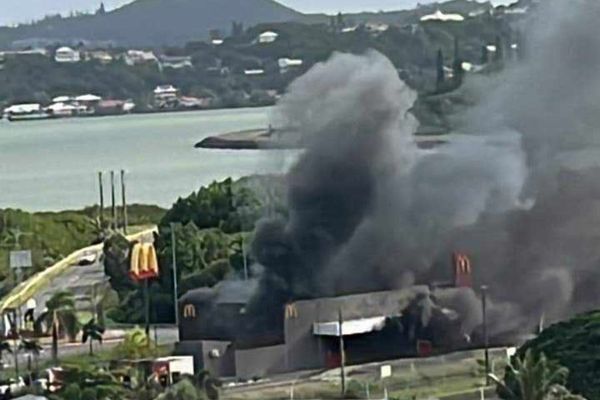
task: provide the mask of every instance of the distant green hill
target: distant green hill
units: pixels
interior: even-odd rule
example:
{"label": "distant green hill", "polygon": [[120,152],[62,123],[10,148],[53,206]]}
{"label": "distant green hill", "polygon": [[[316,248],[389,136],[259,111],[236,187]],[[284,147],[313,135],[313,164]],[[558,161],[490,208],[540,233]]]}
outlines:
{"label": "distant green hill", "polygon": [[234,21],[249,26],[266,22],[280,22],[301,19],[301,14],[272,0],[137,0],[132,3],[111,12],[92,15],[82,15],[68,18],[54,17],[29,25],[24,25],[14,28],[0,28],[0,45],[6,46],[15,42],[42,40],[47,41],[99,41],[113,42],[119,45],[133,45],[156,46],[182,44],[192,40],[207,40],[210,30],[217,29],[228,35]]}
{"label": "distant green hill", "polygon": [[[38,22],[13,28],[5,27],[0,29],[0,48],[17,44],[23,46],[43,44],[47,45],[55,42],[76,44],[80,42],[110,42],[117,46],[132,46],[159,47],[167,45],[175,45],[180,46],[191,41],[207,40],[211,30],[218,30],[225,36],[230,34],[233,22],[242,23],[245,28],[264,23],[272,23],[293,21],[311,24],[329,24],[331,18],[324,14],[302,14],[273,0],[137,0],[112,12],[63,18],[59,16],[50,17]],[[494,7],[490,2],[476,2],[468,0],[450,0],[445,2],[425,4],[410,10],[373,13],[358,13],[344,15],[344,23],[348,26],[369,22],[390,24],[399,26],[416,23],[421,16],[439,10],[466,15],[474,11],[488,10]]]}

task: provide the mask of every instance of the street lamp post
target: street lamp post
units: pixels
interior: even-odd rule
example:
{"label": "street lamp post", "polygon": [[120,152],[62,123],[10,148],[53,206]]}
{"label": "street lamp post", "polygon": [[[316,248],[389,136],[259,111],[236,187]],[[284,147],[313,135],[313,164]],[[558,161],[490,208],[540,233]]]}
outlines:
{"label": "street lamp post", "polygon": [[176,242],[175,227],[176,227],[175,223],[170,223],[171,231],[171,239],[172,243],[171,244],[172,249],[173,283],[173,295],[174,301],[175,321],[177,328],[179,325],[178,302],[178,284],[177,271]]}
{"label": "street lamp post", "polygon": [[487,320],[487,298],[488,286],[482,284],[481,289],[482,315],[483,319],[483,329],[484,349],[485,365],[486,385],[490,385],[490,373],[489,346],[489,342]]}

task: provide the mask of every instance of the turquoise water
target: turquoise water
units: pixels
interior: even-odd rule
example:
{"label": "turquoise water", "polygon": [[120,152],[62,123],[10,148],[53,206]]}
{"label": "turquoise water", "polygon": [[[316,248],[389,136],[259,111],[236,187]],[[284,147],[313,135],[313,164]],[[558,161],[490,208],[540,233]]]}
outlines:
{"label": "turquoise water", "polygon": [[[249,150],[194,150],[194,144],[206,136],[229,131],[264,127],[268,125],[269,109],[263,108],[143,115],[22,122],[14,123],[0,122],[0,208],[12,207],[30,210],[57,210],[78,208],[98,203],[97,171],[127,170],[128,198],[130,203],[148,203],[169,206],[180,196],[184,196],[215,179],[238,177],[254,173],[270,173],[283,171],[292,156],[289,152]],[[105,183],[108,188],[108,175],[105,173]],[[105,199],[109,198],[106,190]]]}

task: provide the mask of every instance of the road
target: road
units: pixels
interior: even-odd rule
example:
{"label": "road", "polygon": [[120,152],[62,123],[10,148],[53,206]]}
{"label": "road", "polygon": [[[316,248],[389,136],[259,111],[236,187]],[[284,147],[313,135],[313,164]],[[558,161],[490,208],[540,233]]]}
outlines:
{"label": "road", "polygon": [[[152,326],[151,333],[151,337],[156,338],[159,345],[171,345],[178,341],[178,329],[174,326],[157,326],[155,330]],[[126,332],[134,328],[133,326],[120,329],[114,329],[108,330],[105,334],[105,340],[102,345],[96,344],[94,348],[105,351],[110,350],[117,346],[122,340]],[[89,344],[83,344],[79,342],[72,343],[61,342],[59,348],[59,357],[72,356],[83,354],[89,353]],[[42,351],[39,358],[40,362],[46,361],[50,360],[52,355],[51,344],[48,339],[42,342]],[[12,368],[14,365],[14,355],[10,354],[4,354],[2,360],[7,368]],[[28,355],[20,352],[19,356],[19,366],[26,366]]]}

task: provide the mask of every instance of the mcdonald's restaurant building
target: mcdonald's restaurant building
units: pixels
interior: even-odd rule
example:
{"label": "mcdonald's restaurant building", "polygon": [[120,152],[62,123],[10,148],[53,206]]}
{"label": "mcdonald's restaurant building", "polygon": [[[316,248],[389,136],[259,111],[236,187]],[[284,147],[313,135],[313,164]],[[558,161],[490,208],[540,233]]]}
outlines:
{"label": "mcdonald's restaurant building", "polygon": [[[400,316],[405,308],[420,294],[428,293],[428,286],[416,286],[409,289],[300,301],[287,305],[282,312],[282,326],[272,335],[267,333],[251,340],[241,340],[240,335],[246,326],[245,307],[254,289],[243,290],[228,288],[226,282],[213,289],[201,289],[190,292],[180,299],[180,340],[176,350],[178,355],[195,355],[196,370],[206,369],[216,376],[247,379],[294,371],[337,367],[340,363],[340,335],[344,338],[345,357],[348,365],[383,360],[406,355],[407,349],[393,337],[386,337],[386,330],[382,329],[388,318]],[[340,324],[340,313],[343,317]]]}

